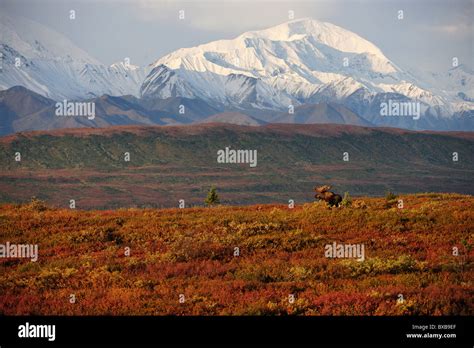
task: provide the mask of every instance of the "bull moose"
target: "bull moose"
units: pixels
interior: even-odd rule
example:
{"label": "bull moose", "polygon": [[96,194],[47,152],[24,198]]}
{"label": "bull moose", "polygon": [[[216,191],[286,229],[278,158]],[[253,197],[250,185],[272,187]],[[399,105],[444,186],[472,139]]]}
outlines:
{"label": "bull moose", "polygon": [[316,192],[315,198],[326,201],[331,207],[334,206],[338,207],[342,200],[342,197],[338,194],[332,193],[334,192],[328,191],[332,188],[328,184],[323,186],[313,188]]}

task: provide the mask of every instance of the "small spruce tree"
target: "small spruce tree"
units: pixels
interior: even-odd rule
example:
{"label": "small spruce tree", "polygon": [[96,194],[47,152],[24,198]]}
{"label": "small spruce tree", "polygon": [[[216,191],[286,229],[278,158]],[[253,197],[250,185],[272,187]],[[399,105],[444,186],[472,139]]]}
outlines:
{"label": "small spruce tree", "polygon": [[344,196],[342,200],[341,205],[344,207],[350,207],[352,204],[352,198],[350,196],[349,192],[345,192]]}
{"label": "small spruce tree", "polygon": [[385,197],[387,202],[390,201],[397,199],[397,197],[393,192],[389,191],[387,191]]}
{"label": "small spruce tree", "polygon": [[206,199],[205,202],[206,205],[211,206],[215,204],[219,204],[220,202],[220,200],[215,187],[213,185],[209,191]]}
{"label": "small spruce tree", "polygon": [[385,204],[385,208],[391,208],[395,206],[396,206],[397,202],[397,195],[390,191],[388,191],[385,196],[385,200],[386,200]]}

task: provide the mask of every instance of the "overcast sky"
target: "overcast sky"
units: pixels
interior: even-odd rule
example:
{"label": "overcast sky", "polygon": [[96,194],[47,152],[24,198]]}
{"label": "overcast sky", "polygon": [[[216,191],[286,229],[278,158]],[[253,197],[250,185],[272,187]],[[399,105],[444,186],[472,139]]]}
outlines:
{"label": "overcast sky", "polygon": [[[378,0],[286,1],[264,0],[177,1],[153,0],[81,0],[77,1],[57,0],[0,0],[0,10],[29,18],[48,26],[64,34],[80,47],[105,64],[110,64],[130,56],[132,64],[141,65],[149,64],[165,54],[182,47],[189,47],[219,39],[231,39],[246,31],[265,28],[288,21],[288,11],[294,11],[295,18],[309,17],[333,23],[356,33],[377,45],[389,59],[405,68],[412,68],[420,70],[445,71],[451,67],[453,57],[458,57],[459,61],[472,69],[474,49],[473,35],[474,0],[422,0],[412,1]],[[69,20],[69,10],[76,10],[76,20]],[[178,19],[179,9],[185,11],[185,20]],[[403,10],[403,19],[398,19],[399,10]]]}

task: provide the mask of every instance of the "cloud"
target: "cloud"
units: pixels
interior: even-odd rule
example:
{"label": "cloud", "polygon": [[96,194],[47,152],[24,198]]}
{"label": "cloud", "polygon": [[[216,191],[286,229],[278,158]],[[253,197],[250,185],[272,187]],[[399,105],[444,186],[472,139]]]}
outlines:
{"label": "cloud", "polygon": [[460,26],[452,25],[443,25],[445,26],[434,27],[435,31],[438,31],[448,33],[455,33],[459,31],[461,31],[460,28]]}
{"label": "cloud", "polygon": [[429,31],[437,33],[448,34],[467,35],[471,35],[472,31],[472,25],[464,23],[460,23],[462,24],[450,24],[440,25],[428,26],[425,28]]}
{"label": "cloud", "polygon": [[[307,17],[307,11],[310,9],[314,11],[320,4],[307,1],[298,2],[266,0],[254,1],[220,1],[208,0],[203,2],[165,1],[139,0],[136,7],[138,16],[142,19],[149,21],[158,20],[165,21],[176,24],[179,15],[179,11],[184,10],[184,17],[183,24],[200,30],[215,32],[241,32],[266,28],[275,25],[291,20],[290,14],[293,14],[295,19],[300,18]],[[327,13],[330,9],[326,6],[326,10],[321,9],[321,13]]]}
{"label": "cloud", "polygon": [[459,7],[457,12],[454,13],[449,16],[444,15],[437,18],[440,19],[434,23],[430,25],[425,25],[424,29],[428,31],[441,34],[461,36],[464,37],[472,37],[473,30],[473,26],[472,21],[473,10],[472,6],[467,6],[468,2],[464,7]]}

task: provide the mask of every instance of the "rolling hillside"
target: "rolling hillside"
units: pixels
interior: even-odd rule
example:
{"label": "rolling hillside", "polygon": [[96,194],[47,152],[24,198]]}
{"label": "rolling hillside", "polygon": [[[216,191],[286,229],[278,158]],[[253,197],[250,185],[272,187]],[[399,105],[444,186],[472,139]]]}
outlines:
{"label": "rolling hillside", "polygon": [[[29,201],[33,195],[59,206],[65,206],[73,197],[81,208],[99,208],[141,206],[170,207],[177,206],[179,200],[184,199],[187,205],[201,204],[209,187],[215,184],[224,204],[242,204],[286,202],[290,199],[307,202],[313,200],[313,187],[317,184],[332,184],[336,192],[343,193],[347,191],[354,195],[383,195],[388,189],[398,193],[419,192],[443,192],[474,193],[474,135],[470,133],[447,133],[421,132],[339,125],[304,125],[274,124],[256,127],[216,124],[204,124],[191,126],[141,127],[113,127],[105,129],[76,129],[41,132],[20,133],[0,138],[0,201],[5,202]],[[247,164],[217,163],[217,151],[227,148],[238,150],[257,150],[257,167]],[[15,152],[21,152],[21,162],[15,162]],[[458,162],[453,161],[453,152],[458,152]],[[127,151],[130,155],[130,161],[124,161]],[[348,161],[343,160],[347,151]]]}

